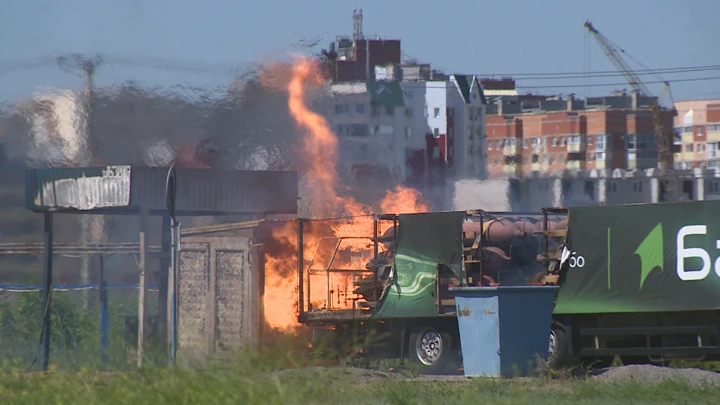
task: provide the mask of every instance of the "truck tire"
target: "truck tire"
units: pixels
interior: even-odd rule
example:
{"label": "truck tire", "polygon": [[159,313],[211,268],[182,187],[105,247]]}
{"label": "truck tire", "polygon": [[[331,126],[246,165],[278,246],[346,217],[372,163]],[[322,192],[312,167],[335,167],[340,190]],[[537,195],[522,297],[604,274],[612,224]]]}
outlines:
{"label": "truck tire", "polygon": [[548,356],[548,367],[552,369],[559,369],[565,367],[571,367],[576,365],[579,363],[579,359],[569,354],[569,344],[565,330],[565,326],[557,322],[553,322],[549,339]]}
{"label": "truck tire", "polygon": [[455,341],[449,333],[437,329],[433,327],[415,327],[412,331],[409,337],[409,343],[408,348],[410,360],[421,365],[423,374],[456,374],[460,363],[458,350]]}

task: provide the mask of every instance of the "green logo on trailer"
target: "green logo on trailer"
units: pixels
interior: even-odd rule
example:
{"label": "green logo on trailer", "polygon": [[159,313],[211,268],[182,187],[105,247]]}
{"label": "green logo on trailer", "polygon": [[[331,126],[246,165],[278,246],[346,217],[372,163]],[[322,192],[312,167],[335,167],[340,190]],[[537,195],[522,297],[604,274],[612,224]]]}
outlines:
{"label": "green logo on trailer", "polygon": [[[694,247],[686,247],[685,238],[692,235],[707,235],[707,225],[688,225],[680,228],[676,235],[676,257],[677,262],[676,271],[681,281],[693,281],[705,279],[709,274],[713,264],[709,254],[705,249]],[[655,269],[664,270],[664,255],[665,249],[662,223],[658,223],[645,237],[640,243],[634,253],[639,256],[641,262],[639,290],[641,290],[649,274]],[[611,227],[607,229],[608,261],[608,289],[611,289],[610,242]],[[700,259],[703,267],[693,270],[686,270],[685,265],[685,259]],[[714,267],[716,274],[720,277],[720,256],[715,260]],[[720,239],[716,243],[716,247],[720,250]]]}
{"label": "green logo on trailer", "polygon": [[634,253],[640,257],[641,263],[639,291],[641,290],[645,281],[652,270],[658,268],[662,271],[664,267],[664,247],[662,223],[658,223],[647,235],[640,244]]}

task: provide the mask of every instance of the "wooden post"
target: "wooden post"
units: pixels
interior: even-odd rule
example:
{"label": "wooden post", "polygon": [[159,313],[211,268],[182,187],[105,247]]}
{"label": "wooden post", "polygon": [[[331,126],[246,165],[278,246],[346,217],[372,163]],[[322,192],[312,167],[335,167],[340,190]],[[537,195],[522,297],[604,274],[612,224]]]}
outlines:
{"label": "wooden post", "polygon": [[140,369],[143,365],[145,344],[145,340],[148,329],[147,309],[148,285],[148,261],[149,239],[148,231],[149,227],[149,213],[147,209],[143,208],[140,213],[140,256],[139,265],[140,269],[139,284],[138,319],[138,326],[137,365]]}

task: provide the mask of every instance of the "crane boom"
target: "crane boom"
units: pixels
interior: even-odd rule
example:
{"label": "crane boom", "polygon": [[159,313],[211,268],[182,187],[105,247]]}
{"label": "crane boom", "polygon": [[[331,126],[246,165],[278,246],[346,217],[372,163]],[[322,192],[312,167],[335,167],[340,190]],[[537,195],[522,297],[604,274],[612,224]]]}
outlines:
{"label": "crane boom", "polygon": [[[673,134],[663,125],[660,104],[660,97],[656,98],[652,98],[651,94],[647,87],[627,63],[621,55],[622,51],[617,49],[608,38],[601,34],[588,19],[584,25],[599,43],[605,53],[611,61],[625,77],[629,84],[633,89],[637,91],[639,96],[648,97],[653,119],[653,124],[656,137],[658,156],[658,165],[662,175],[666,175],[674,166],[673,139]],[[664,95],[669,89],[669,82],[664,82],[665,86],[661,94]]]}
{"label": "crane boom", "polygon": [[642,95],[642,96],[650,97],[650,92],[645,85],[622,57],[619,50],[614,46],[610,40],[594,28],[591,22],[587,20],[584,25],[588,30],[596,39],[607,56],[616,67],[625,77],[630,85]]}

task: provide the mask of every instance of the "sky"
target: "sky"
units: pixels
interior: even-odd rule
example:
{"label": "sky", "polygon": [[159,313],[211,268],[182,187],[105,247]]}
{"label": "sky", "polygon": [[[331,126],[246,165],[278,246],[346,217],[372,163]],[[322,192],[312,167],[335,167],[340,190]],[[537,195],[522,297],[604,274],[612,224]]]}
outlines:
{"label": "sky", "polygon": [[[112,85],[133,79],[150,86],[224,86],[232,81],[234,73],[251,63],[286,57],[292,52],[310,53],[296,46],[299,41],[321,41],[311,52],[319,52],[339,35],[352,35],[352,9],[362,8],[364,35],[401,39],[404,57],[414,58],[444,72],[483,75],[617,71],[582,24],[589,18],[596,28],[643,65],[627,60],[635,70],[720,65],[720,0],[606,0],[602,1],[558,0],[519,0],[509,1],[463,0],[440,2],[393,0],[277,1],[181,0],[4,0],[0,17],[0,100],[20,100],[49,87],[78,89],[83,79],[60,69],[54,59],[57,55],[102,53],[106,58],[94,77],[98,85]],[[518,90],[556,94],[575,93],[579,97],[607,95],[614,89],[629,88],[621,75],[587,79],[580,77],[549,80],[527,75],[517,77]],[[666,74],[659,79],[670,80],[674,100],[720,98],[720,69]],[[662,84],[647,84],[655,95],[662,89]],[[643,81],[659,81],[655,75],[642,75]],[[702,79],[712,77],[717,79],[677,82],[672,80]],[[608,83],[616,86],[582,87]]]}

